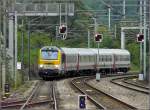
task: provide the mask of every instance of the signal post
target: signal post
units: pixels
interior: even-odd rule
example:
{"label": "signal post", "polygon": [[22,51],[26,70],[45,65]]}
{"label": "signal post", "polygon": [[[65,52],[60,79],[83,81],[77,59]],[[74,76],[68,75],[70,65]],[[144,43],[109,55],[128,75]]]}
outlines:
{"label": "signal post", "polygon": [[[140,67],[139,80],[144,80],[143,68],[143,64],[142,51],[140,51],[140,56],[141,54],[140,58],[141,57],[140,63]],[[144,35],[140,33],[141,34],[137,34],[137,42],[139,42],[142,47],[144,40]]]}
{"label": "signal post", "polygon": [[[98,53],[97,60],[97,64],[99,64],[99,43],[102,42],[103,38],[103,35],[101,34],[95,34],[95,35],[94,39],[97,44],[98,48]],[[100,79],[100,74],[97,66],[96,80],[99,81]]]}

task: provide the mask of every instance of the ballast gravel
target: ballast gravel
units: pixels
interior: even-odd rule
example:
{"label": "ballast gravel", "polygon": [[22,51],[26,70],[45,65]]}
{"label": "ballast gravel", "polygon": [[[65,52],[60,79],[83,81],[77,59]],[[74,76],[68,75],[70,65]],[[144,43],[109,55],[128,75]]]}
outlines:
{"label": "ballast gravel", "polygon": [[121,87],[110,82],[110,80],[113,78],[109,77],[107,78],[101,78],[99,82],[98,83],[95,79],[89,80],[89,82],[88,83],[94,87],[98,89],[115,97],[120,100],[133,106],[141,110],[149,110],[149,95],[147,94],[145,94],[132,90],[122,87]]}

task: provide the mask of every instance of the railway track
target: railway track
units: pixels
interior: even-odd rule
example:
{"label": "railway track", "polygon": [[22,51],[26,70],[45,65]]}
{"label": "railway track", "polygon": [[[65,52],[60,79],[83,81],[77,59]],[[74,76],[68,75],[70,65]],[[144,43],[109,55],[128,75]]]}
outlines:
{"label": "railway track", "polygon": [[143,85],[145,84],[134,83],[127,80],[129,79],[124,79],[123,82],[125,83],[129,83],[127,84],[133,85],[138,87],[143,88],[148,90],[149,88],[150,87]]}
{"label": "railway track", "polygon": [[87,96],[99,109],[110,110],[131,110],[136,109],[136,108],[132,106],[117,99],[112,96],[101,91],[93,87],[87,83],[86,84],[87,80],[91,79],[88,77],[81,77],[73,79],[71,83],[82,93],[86,95],[87,95]]}
{"label": "railway track", "polygon": [[123,87],[133,90],[139,92],[146,94],[149,94],[150,92],[149,93],[149,88],[147,88],[140,86],[136,84],[129,83],[126,79],[128,78],[132,78],[137,77],[135,75],[131,76],[130,75],[128,76],[123,76],[111,79],[110,82],[111,82],[120,86]]}
{"label": "railway track", "polygon": [[33,90],[31,94],[28,98],[28,99],[25,100],[21,102],[16,102],[12,104],[9,104],[5,106],[2,106],[3,109],[6,110],[4,109],[8,110],[11,109],[9,110],[13,109],[22,110],[32,110],[30,109],[35,110],[57,110],[57,105],[55,90],[55,85],[54,87],[55,82],[53,81],[40,81],[37,85]]}

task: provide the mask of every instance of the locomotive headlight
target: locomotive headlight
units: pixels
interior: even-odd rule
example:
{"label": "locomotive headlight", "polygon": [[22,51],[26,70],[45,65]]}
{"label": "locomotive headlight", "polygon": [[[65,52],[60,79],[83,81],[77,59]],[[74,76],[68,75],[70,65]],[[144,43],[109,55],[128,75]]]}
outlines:
{"label": "locomotive headlight", "polygon": [[59,66],[60,65],[55,65],[55,68],[58,68]]}
{"label": "locomotive headlight", "polygon": [[43,65],[41,63],[40,68],[43,68]]}

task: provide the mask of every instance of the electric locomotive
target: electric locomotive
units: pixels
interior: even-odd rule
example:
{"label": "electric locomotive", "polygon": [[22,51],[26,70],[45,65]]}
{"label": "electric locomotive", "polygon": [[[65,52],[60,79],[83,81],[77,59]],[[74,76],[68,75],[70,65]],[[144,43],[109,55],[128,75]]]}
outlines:
{"label": "electric locomotive", "polygon": [[41,48],[39,52],[38,65],[39,76],[45,78],[43,77],[53,76],[57,76],[60,71],[59,72],[60,68],[60,66],[61,60],[60,62],[61,58],[61,53],[59,49],[57,47],[45,46],[46,47]]}

